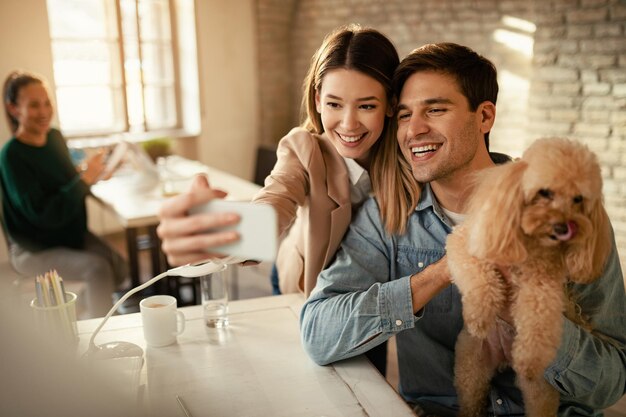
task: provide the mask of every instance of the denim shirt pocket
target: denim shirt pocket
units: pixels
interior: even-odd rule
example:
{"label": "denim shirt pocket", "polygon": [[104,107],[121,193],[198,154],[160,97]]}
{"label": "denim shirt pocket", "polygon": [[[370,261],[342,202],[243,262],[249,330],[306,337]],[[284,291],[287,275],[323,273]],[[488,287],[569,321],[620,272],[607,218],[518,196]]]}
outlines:
{"label": "denim shirt pocket", "polygon": [[[417,248],[403,245],[398,245],[397,250],[397,278],[415,274],[424,270],[425,268],[441,259],[445,254],[445,250]],[[451,310],[453,294],[452,286],[449,286],[432,299],[425,307],[425,313],[447,313]]]}

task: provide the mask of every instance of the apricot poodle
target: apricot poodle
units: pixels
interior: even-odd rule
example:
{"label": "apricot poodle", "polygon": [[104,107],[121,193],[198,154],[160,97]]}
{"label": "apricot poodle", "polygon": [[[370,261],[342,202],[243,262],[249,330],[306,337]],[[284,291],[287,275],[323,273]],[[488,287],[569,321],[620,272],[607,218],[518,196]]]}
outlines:
{"label": "apricot poodle", "polygon": [[510,306],[511,323],[515,331],[510,354],[512,367],[517,375],[517,384],[522,391],[527,417],[556,416],[560,394],[544,380],[544,370],[554,360],[561,341],[564,313],[568,299],[565,290],[566,282],[588,283],[599,277],[611,248],[609,221],[602,202],[602,181],[600,167],[595,156],[585,145],[561,137],[535,140],[519,160],[482,171],[469,203],[464,224],[455,228],[447,242],[448,265],[454,282],[462,295],[464,326],[456,343],[455,382],[461,408],[459,416],[484,416],[490,381],[496,370],[506,364],[498,364],[484,348],[487,336],[506,306]]}

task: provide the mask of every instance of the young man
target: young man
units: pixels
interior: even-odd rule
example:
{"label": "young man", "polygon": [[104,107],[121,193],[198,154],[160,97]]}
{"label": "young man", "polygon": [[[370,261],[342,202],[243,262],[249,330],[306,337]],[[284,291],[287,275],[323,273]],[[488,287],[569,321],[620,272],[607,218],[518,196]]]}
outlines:
{"label": "young man", "polygon": [[[394,77],[395,91],[399,98],[396,161],[388,167],[408,166],[419,186],[418,194],[404,186],[405,193],[399,196],[394,186],[380,187],[377,200],[368,200],[353,222],[333,263],[319,275],[316,288],[302,309],[301,322],[303,344],[310,356],[319,364],[326,364],[363,353],[394,335],[397,341],[401,396],[424,415],[455,416],[458,406],[453,380],[454,350],[456,338],[463,325],[460,296],[455,286],[451,285],[445,257],[445,240],[453,225],[462,220],[472,173],[495,164],[488,151],[488,134],[494,122],[497,91],[496,71],[492,63],[468,48],[453,44],[433,44],[417,49],[403,60]],[[626,299],[622,274],[614,244],[603,276],[593,284],[575,287],[582,310],[590,312],[595,330],[604,336],[600,339],[565,319],[564,333],[557,357],[545,373],[546,380],[561,393],[560,416],[596,414],[623,396],[626,378]],[[524,416],[521,392],[515,387],[515,374],[509,369],[494,376],[488,406],[490,415]],[[382,224],[380,219],[391,213],[408,212],[408,218]],[[491,347],[506,352],[509,347],[505,344]]]}

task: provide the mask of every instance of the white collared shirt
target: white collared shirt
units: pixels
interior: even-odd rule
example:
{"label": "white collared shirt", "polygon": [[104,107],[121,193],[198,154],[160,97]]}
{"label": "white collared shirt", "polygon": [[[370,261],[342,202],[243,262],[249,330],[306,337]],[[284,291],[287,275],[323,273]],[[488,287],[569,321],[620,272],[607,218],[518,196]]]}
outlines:
{"label": "white collared shirt", "polygon": [[352,205],[353,214],[358,209],[363,202],[371,195],[372,189],[369,173],[353,159],[347,158],[343,158],[347,166],[350,182],[350,198]]}

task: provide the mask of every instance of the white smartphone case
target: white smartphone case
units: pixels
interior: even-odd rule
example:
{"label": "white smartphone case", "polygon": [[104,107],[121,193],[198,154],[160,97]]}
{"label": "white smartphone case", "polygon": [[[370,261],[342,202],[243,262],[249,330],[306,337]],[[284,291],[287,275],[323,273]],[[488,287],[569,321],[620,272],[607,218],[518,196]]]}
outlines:
{"label": "white smartphone case", "polygon": [[272,205],[216,199],[204,205],[192,208],[189,213],[212,212],[226,212],[239,214],[241,219],[238,224],[214,230],[236,230],[240,235],[240,240],[231,244],[207,249],[207,251],[233,256],[242,260],[267,261],[274,261],[277,253],[278,239],[277,213]]}

